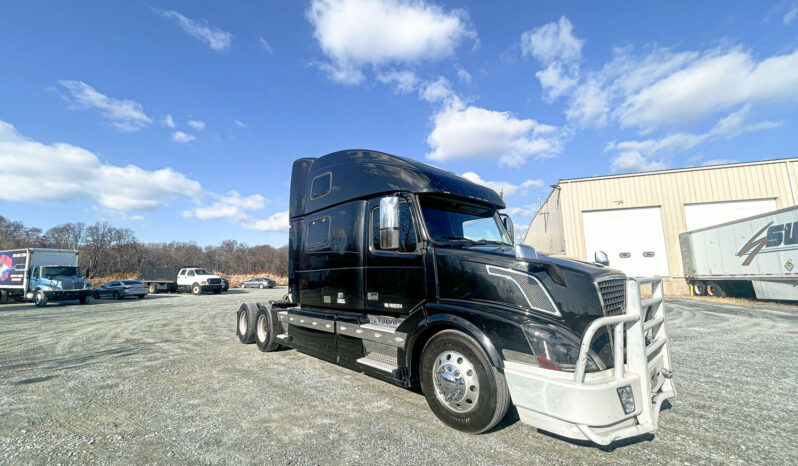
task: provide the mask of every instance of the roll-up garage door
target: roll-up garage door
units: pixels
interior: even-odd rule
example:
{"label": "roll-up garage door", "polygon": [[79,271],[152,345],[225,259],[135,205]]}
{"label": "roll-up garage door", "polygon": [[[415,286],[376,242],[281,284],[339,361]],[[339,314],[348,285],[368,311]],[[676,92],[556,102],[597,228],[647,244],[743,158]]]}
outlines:
{"label": "roll-up garage door", "polygon": [[687,231],[692,231],[737,220],[770,212],[777,210],[777,204],[776,199],[763,199],[736,201],[689,204],[684,206],[685,218]]}
{"label": "roll-up garage door", "polygon": [[660,207],[648,207],[585,212],[582,213],[587,260],[592,261],[596,250],[607,252],[610,263],[610,267],[620,269],[629,276],[639,277],[648,276],[669,276],[669,270]]}

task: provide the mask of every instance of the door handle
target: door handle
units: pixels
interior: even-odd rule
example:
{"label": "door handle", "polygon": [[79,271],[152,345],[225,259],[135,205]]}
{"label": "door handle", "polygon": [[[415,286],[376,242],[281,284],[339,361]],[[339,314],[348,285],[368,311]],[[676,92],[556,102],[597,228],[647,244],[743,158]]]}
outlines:
{"label": "door handle", "polygon": [[643,257],[650,258],[655,256],[655,253],[651,251],[646,251],[644,252],[643,253]]}

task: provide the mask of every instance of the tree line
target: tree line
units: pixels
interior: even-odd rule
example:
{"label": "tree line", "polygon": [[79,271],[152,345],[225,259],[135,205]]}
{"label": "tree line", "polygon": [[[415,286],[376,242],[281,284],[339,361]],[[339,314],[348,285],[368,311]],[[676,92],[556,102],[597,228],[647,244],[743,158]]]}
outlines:
{"label": "tree line", "polygon": [[161,266],[192,265],[208,268],[226,274],[252,274],[267,272],[285,276],[288,270],[288,247],[273,248],[267,245],[251,246],[232,240],[227,240],[216,246],[200,246],[190,241],[174,241],[167,243],[141,243],[130,228],[116,228],[107,222],[97,222],[91,226],[82,222],[61,224],[44,231],[39,228],[26,227],[22,222],[9,220],[0,215],[0,250],[27,248],[79,249],[80,267],[90,275],[98,277],[121,273],[135,273],[143,265]]}

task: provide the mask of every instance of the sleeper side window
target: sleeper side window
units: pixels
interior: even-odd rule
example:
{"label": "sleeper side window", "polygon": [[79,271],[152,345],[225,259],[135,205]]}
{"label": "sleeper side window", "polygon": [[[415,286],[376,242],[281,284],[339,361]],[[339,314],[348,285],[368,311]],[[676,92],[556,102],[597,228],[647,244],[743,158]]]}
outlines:
{"label": "sleeper side window", "polygon": [[313,221],[309,223],[307,230],[306,247],[309,248],[313,248],[322,246],[328,243],[329,239],[330,217],[325,217]]}
{"label": "sleeper side window", "polygon": [[[410,205],[406,202],[402,201],[399,205],[400,225],[400,240],[399,249],[395,252],[406,253],[412,253],[416,251],[417,241]],[[380,250],[379,217],[379,206],[372,211],[372,242],[374,250]]]}
{"label": "sleeper side window", "polygon": [[331,173],[328,172],[318,176],[313,179],[311,186],[311,200],[314,200],[324,196],[330,192],[331,188]]}

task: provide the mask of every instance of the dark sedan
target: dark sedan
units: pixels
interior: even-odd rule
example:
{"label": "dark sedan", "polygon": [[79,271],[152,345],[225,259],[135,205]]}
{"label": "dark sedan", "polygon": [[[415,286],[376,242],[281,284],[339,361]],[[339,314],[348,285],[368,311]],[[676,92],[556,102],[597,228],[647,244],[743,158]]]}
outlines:
{"label": "dark sedan", "polygon": [[95,290],[94,297],[98,299],[103,298],[108,298],[121,299],[134,296],[142,300],[148,293],[148,287],[144,283],[134,280],[119,280],[109,282],[99,287]]}
{"label": "dark sedan", "polygon": [[247,281],[241,283],[241,288],[259,288],[263,289],[268,288],[275,288],[275,281],[267,278],[254,278]]}

